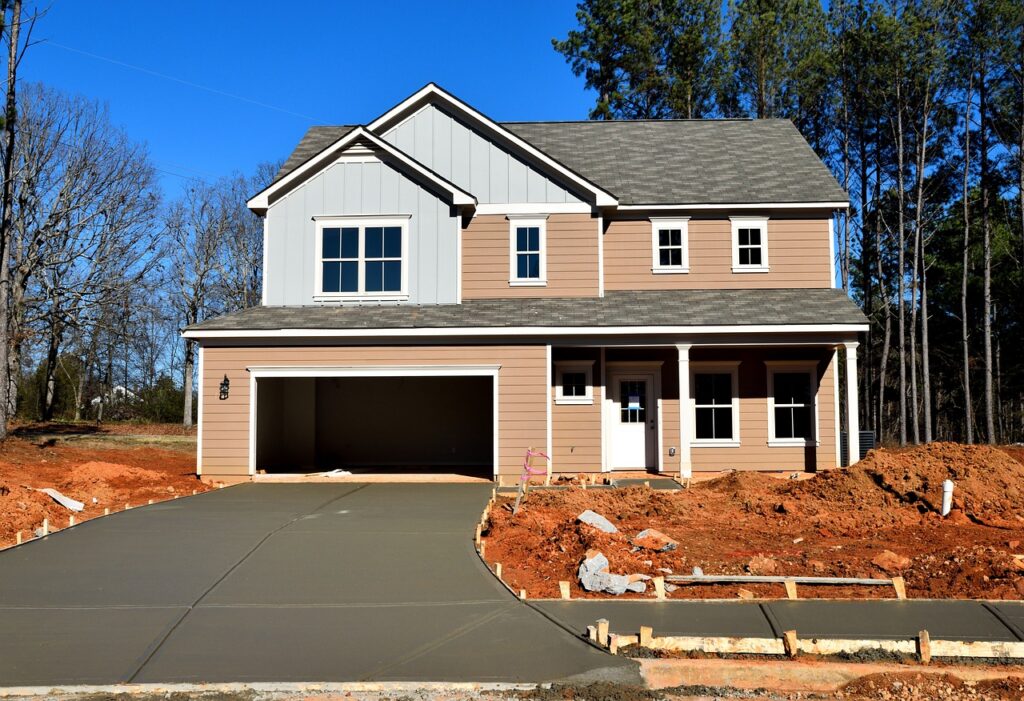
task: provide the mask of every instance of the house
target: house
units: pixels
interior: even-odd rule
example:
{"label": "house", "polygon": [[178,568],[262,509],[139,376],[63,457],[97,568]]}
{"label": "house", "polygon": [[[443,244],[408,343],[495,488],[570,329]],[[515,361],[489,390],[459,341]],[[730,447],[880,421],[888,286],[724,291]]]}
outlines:
{"label": "house", "polygon": [[[199,342],[199,468],[204,478],[235,481],[266,473],[341,469],[460,472],[515,482],[529,447],[546,452],[555,474],[639,469],[677,475],[724,470],[814,470],[839,465],[839,431],[851,436],[850,455],[858,456],[856,348],[867,319],[834,283],[832,214],[848,206],[847,195],[788,120],[757,120],[498,123],[431,83],[364,126],[311,127],[270,186],[247,202],[265,223],[263,304],[189,326],[184,335]],[[845,367],[845,411],[840,409],[839,366]]]}

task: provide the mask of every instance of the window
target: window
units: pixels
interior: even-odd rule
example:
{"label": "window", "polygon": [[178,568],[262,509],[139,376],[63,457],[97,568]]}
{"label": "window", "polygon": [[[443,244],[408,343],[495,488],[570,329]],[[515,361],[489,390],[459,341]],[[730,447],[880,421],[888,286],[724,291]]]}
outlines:
{"label": "window", "polygon": [[768,381],[769,445],[795,445],[804,446],[817,444],[817,413],[815,393],[815,370],[812,366],[781,363],[770,363]]}
{"label": "window", "polygon": [[408,219],[326,219],[317,221],[317,261],[315,298],[320,299],[399,299],[407,297],[407,238],[406,234]]}
{"label": "window", "polygon": [[653,255],[652,270],[655,274],[664,273],[689,273],[688,252],[688,218],[677,218],[675,219],[652,219],[652,243]]}
{"label": "window", "polygon": [[723,446],[734,447],[739,445],[739,419],[737,390],[737,374],[738,362],[733,364],[703,365],[693,370],[691,379],[693,406],[693,437],[695,446]]}
{"label": "window", "polygon": [[510,217],[510,286],[546,286],[546,218],[526,218]]}
{"label": "window", "polygon": [[739,217],[732,217],[733,272],[768,272],[767,218]]}
{"label": "window", "polygon": [[555,400],[556,404],[593,404],[592,381],[592,375],[593,361],[571,361],[569,362],[556,362],[556,393]]}

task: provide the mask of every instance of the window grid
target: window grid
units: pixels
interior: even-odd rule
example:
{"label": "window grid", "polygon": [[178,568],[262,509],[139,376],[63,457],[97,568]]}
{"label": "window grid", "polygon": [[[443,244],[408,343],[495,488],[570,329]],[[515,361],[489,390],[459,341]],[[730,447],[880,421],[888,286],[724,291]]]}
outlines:
{"label": "window grid", "polygon": [[730,441],[734,439],[735,433],[733,423],[733,377],[731,373],[707,372],[694,374],[695,439],[699,441]]}
{"label": "window grid", "polygon": [[585,397],[587,392],[587,380],[586,373],[581,371],[567,372],[562,372],[562,397]]}
{"label": "window grid", "polygon": [[682,230],[677,228],[658,229],[659,263],[660,267],[683,267],[683,253]]}
{"label": "window grid", "polygon": [[540,226],[516,226],[516,279],[523,280],[537,280],[541,279],[540,266],[541,247],[540,242]]}
{"label": "window grid", "polygon": [[320,229],[320,244],[318,270],[320,278],[316,294],[327,296],[363,296],[370,297],[383,296],[392,297],[404,294],[404,227],[398,222],[374,220],[365,222],[323,225]]}
{"label": "window grid", "polygon": [[806,372],[773,372],[773,389],[774,439],[812,440],[814,436],[812,418],[811,375]]}
{"label": "window grid", "polygon": [[761,227],[742,227],[738,229],[738,263],[742,266],[763,266],[763,239]]}

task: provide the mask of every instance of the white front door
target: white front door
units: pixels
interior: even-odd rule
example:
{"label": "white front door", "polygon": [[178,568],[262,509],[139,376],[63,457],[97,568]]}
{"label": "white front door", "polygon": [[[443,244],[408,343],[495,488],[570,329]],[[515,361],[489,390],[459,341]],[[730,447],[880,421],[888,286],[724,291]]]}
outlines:
{"label": "white front door", "polygon": [[610,420],[610,450],[609,459],[611,469],[647,469],[656,465],[657,422],[656,399],[654,395],[654,375],[642,373],[612,374],[609,381],[612,413]]}

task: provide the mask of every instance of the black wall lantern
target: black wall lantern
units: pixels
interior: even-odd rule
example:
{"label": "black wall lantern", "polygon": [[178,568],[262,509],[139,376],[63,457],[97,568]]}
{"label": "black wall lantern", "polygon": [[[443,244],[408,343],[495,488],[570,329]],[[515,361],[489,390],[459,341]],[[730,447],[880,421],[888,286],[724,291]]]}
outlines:
{"label": "black wall lantern", "polygon": [[219,385],[219,400],[225,400],[229,398],[230,381],[226,374],[225,374],[223,379]]}

